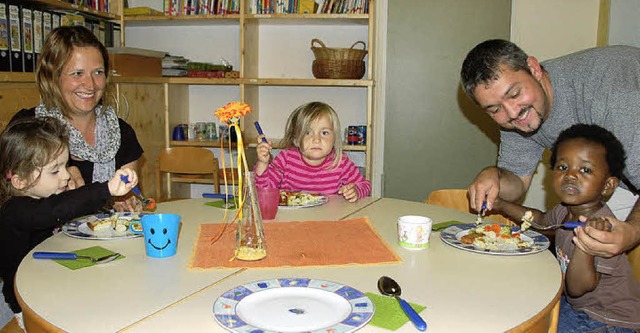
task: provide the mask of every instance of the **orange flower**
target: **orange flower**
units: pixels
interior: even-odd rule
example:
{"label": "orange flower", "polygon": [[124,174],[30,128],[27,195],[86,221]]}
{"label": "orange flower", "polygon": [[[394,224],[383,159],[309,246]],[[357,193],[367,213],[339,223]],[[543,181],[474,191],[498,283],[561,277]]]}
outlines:
{"label": "orange flower", "polygon": [[235,102],[231,102],[216,110],[214,114],[221,122],[228,123],[231,121],[238,121],[240,117],[252,112],[251,107],[246,103]]}

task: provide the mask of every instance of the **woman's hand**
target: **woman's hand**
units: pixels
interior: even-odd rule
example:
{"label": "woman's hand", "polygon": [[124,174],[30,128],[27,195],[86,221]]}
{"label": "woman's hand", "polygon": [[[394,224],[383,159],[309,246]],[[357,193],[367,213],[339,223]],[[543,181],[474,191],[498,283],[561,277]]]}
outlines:
{"label": "woman's hand", "polygon": [[70,175],[70,179],[68,181],[67,186],[67,190],[73,190],[85,185],[85,183],[80,171],[78,167],[74,166],[70,166],[66,169]]}
{"label": "woman's hand", "polygon": [[118,212],[142,212],[143,210],[142,203],[132,192],[127,195],[118,197],[114,197],[113,209]]}
{"label": "woman's hand", "polygon": [[358,195],[354,184],[350,183],[342,186],[339,189],[338,194],[341,194],[347,201],[352,202],[356,202],[358,199]]}

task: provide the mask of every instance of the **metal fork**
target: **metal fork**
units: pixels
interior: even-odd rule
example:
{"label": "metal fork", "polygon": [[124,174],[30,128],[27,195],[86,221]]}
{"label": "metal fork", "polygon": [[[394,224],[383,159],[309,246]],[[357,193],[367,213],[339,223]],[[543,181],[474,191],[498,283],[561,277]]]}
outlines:
{"label": "metal fork", "polygon": [[[152,198],[147,198],[143,195],[137,185],[132,188],[132,192],[137,195],[140,199],[144,208],[149,210],[153,210],[154,209],[156,204],[154,199]],[[128,184],[129,182],[128,176],[124,175],[120,175],[122,176],[120,177],[123,182]]]}

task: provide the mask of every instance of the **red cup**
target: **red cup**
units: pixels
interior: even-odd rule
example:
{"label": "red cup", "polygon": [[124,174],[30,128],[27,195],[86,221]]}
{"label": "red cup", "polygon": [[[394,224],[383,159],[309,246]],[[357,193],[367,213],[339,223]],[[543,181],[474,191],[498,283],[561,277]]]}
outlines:
{"label": "red cup", "polygon": [[273,220],[277,213],[280,196],[280,191],[276,188],[257,188],[258,199],[261,212],[262,220]]}

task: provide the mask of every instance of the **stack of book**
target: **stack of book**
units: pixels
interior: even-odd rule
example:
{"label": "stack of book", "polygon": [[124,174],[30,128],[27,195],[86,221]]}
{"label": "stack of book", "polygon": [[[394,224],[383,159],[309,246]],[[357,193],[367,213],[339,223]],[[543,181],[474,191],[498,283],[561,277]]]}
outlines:
{"label": "stack of book", "polygon": [[163,6],[164,14],[173,16],[180,15],[216,15],[239,14],[240,6],[240,0],[164,0]]}
{"label": "stack of book", "polygon": [[182,77],[187,76],[187,65],[189,60],[181,56],[176,56],[166,55],[162,61],[162,76],[169,77]]}
{"label": "stack of book", "polygon": [[238,75],[231,73],[233,68],[229,65],[220,64],[216,64],[197,62],[189,62],[187,65],[187,77],[208,78],[239,78],[239,72]]}
{"label": "stack of book", "polygon": [[361,14],[369,12],[369,0],[322,0],[317,10],[317,13],[326,13],[349,14]]}

